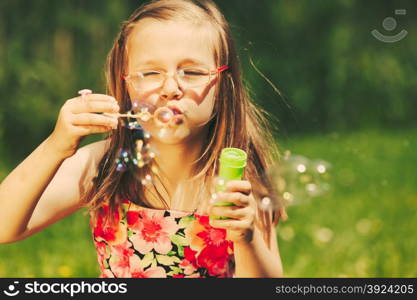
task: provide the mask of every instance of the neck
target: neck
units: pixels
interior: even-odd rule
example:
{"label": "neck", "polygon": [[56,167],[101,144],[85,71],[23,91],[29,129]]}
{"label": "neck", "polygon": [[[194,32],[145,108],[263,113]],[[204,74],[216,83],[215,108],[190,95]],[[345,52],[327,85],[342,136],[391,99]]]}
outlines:
{"label": "neck", "polygon": [[193,164],[199,157],[201,153],[203,141],[201,138],[194,138],[183,143],[175,144],[165,144],[155,140],[150,139],[150,144],[157,149],[159,153],[155,158],[156,163],[157,163],[162,174],[161,178],[164,180],[164,186],[165,184],[171,196],[178,185],[185,180],[189,179],[192,175],[194,164]]}

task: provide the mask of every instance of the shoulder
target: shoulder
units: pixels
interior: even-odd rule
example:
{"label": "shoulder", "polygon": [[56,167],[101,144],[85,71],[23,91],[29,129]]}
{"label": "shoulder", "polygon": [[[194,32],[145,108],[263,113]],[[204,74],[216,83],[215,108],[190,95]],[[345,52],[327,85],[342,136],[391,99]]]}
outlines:
{"label": "shoulder", "polygon": [[90,182],[92,178],[93,178],[97,175],[99,164],[104,155],[108,151],[110,144],[110,140],[108,139],[103,140],[91,143],[79,148],[76,153],[65,162],[66,164],[72,166],[68,168],[78,169],[76,172],[79,177],[81,182],[80,182],[83,186]]}
{"label": "shoulder", "polygon": [[95,142],[86,145],[78,149],[77,153],[75,155],[77,156],[86,163],[91,166],[91,164],[98,166],[98,164],[108,150],[110,146],[110,140],[108,139],[107,139]]}

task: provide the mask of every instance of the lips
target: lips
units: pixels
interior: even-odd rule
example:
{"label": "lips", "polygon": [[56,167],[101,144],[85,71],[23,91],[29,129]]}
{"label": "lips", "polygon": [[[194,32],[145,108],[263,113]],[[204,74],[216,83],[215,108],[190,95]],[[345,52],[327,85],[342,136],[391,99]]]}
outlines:
{"label": "lips", "polygon": [[174,105],[168,105],[167,107],[171,110],[174,115],[179,115],[183,114],[183,112],[178,106]]}

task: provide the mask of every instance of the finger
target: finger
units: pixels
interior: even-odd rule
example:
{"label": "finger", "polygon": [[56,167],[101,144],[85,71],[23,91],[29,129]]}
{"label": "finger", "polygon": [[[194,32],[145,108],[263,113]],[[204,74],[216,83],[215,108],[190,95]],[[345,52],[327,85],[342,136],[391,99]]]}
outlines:
{"label": "finger", "polygon": [[253,216],[252,210],[248,207],[243,208],[235,207],[217,207],[213,206],[210,210],[210,216],[219,217],[225,217],[233,219],[242,219],[251,217],[252,214]]}
{"label": "finger", "polygon": [[84,100],[89,101],[105,101],[116,102],[117,104],[117,100],[113,97],[109,95],[101,94],[85,94],[82,96],[78,96],[71,99],[69,100],[80,101]]}
{"label": "finger", "polygon": [[119,112],[119,107],[117,103],[115,103],[108,101],[81,101],[77,102],[73,102],[73,103],[71,107],[71,112],[74,113],[99,112],[104,112],[115,113]]}
{"label": "finger", "polygon": [[246,195],[239,192],[217,192],[216,195],[214,203],[213,201],[213,206],[222,206],[222,203],[231,203],[236,206],[244,207],[249,205],[249,196]]}
{"label": "finger", "polygon": [[245,194],[248,195],[251,193],[252,189],[250,182],[245,180],[231,180],[226,183],[226,191],[231,192],[240,192]]}
{"label": "finger", "polygon": [[287,221],[288,217],[287,213],[285,208],[280,208],[279,211],[280,219],[281,217],[283,221]]}
{"label": "finger", "polygon": [[104,126],[100,126],[94,125],[92,126],[77,126],[78,134],[82,136],[98,133],[104,133],[113,130],[113,128],[112,127]]}
{"label": "finger", "polygon": [[217,228],[222,228],[232,230],[241,230],[250,227],[251,222],[250,221],[245,219],[243,220],[233,220],[229,219],[227,220],[209,219],[209,222],[210,226]]}
{"label": "finger", "polygon": [[118,119],[98,114],[88,113],[82,113],[78,114],[74,114],[72,117],[72,124],[75,125],[86,125],[90,126],[92,125],[101,126],[105,126],[114,128],[117,127],[118,123]]}

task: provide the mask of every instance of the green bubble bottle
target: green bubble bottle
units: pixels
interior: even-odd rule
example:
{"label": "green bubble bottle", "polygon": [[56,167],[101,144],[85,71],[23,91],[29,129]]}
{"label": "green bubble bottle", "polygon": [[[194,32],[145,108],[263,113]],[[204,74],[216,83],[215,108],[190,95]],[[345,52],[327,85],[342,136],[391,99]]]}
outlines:
{"label": "green bubble bottle", "polygon": [[[238,148],[224,148],[221,153],[219,160],[219,173],[217,182],[216,187],[216,191],[224,191],[226,183],[231,180],[241,180],[247,163],[247,156],[246,152]],[[215,206],[233,206],[234,204],[230,202],[220,202],[215,204]],[[218,217],[214,219],[228,219],[230,218],[224,217]]]}

